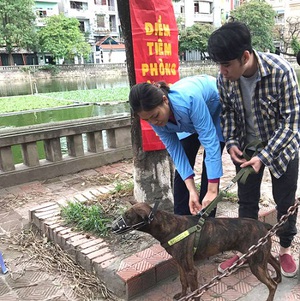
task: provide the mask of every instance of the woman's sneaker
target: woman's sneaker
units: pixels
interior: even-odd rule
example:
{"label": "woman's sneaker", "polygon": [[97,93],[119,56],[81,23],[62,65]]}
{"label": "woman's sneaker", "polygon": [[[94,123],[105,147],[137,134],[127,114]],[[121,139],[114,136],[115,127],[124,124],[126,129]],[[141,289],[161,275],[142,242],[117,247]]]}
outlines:
{"label": "woman's sneaker", "polygon": [[293,258],[290,254],[282,254],[284,255],[279,255],[279,260],[281,268],[281,272],[283,276],[288,277],[294,277],[297,273],[297,266]]}
{"label": "woman's sneaker", "polygon": [[[220,264],[218,267],[218,272],[223,273],[224,273],[225,270],[230,267],[236,262],[239,260],[239,256],[238,255],[234,255],[233,257],[228,259]],[[247,266],[247,262],[243,263],[240,267],[244,267]]]}

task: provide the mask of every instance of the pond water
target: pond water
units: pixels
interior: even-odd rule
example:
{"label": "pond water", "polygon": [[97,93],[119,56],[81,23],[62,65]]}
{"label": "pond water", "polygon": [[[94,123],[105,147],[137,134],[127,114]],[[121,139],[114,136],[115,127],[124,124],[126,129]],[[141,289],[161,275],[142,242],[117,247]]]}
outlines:
{"label": "pond water", "polygon": [[84,118],[99,116],[100,117],[109,116],[122,113],[129,113],[130,111],[129,104],[125,102],[112,105],[84,104],[81,104],[55,108],[51,109],[37,110],[31,111],[19,112],[4,114],[0,114],[0,128],[15,127],[25,126],[46,123],[56,122],[70,120]]}
{"label": "pond water", "polygon": [[9,96],[23,95],[27,95],[32,94],[32,88],[34,93],[43,93],[56,92],[78,90],[98,89],[118,87],[127,86],[129,85],[128,77],[127,76],[121,76],[114,78],[91,77],[89,78],[84,77],[82,78],[73,78],[45,79],[41,79],[37,80],[35,85],[31,88],[31,83],[26,81],[12,82],[9,83],[0,81],[0,97]]}

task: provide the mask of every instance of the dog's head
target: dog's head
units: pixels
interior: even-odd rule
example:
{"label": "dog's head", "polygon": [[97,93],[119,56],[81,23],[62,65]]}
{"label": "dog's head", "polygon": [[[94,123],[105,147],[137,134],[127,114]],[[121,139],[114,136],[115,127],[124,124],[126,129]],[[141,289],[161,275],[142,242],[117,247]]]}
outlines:
{"label": "dog's head", "polygon": [[159,202],[156,202],[153,208],[149,205],[146,203],[136,203],[121,216],[114,221],[113,220],[112,227],[112,231],[117,234],[122,234],[135,229],[138,230],[145,226],[146,225],[150,224],[153,219]]}

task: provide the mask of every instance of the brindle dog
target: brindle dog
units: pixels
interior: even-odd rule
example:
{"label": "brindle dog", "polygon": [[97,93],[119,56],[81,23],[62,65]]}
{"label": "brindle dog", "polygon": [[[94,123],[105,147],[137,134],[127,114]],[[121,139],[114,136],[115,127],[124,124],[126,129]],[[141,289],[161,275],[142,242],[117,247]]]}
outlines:
{"label": "brindle dog", "polygon": [[[191,291],[195,291],[198,287],[197,276],[197,270],[194,264],[194,260],[201,260],[225,251],[231,250],[235,250],[245,254],[251,246],[257,244],[260,238],[264,237],[267,233],[271,226],[256,220],[245,218],[207,218],[202,228],[199,242],[195,255],[193,251],[194,245],[195,232],[187,237],[171,246],[167,247],[166,250],[176,261],[179,272],[182,289],[182,291],[174,296],[175,300],[185,296],[189,287]],[[117,233],[136,229],[150,234],[162,244],[164,244],[177,235],[183,232],[198,223],[199,217],[195,216],[182,216],[176,215],[160,210],[153,212],[151,207],[145,203],[136,203],[129,209],[117,220],[112,224],[112,230]],[[250,257],[247,261],[252,272],[258,279],[268,287],[269,291],[267,301],[273,301],[277,286],[281,281],[280,265],[271,253],[271,240],[269,237],[268,242],[259,247],[258,251]],[[270,275],[267,268],[268,263],[276,270],[276,277],[273,279]]]}

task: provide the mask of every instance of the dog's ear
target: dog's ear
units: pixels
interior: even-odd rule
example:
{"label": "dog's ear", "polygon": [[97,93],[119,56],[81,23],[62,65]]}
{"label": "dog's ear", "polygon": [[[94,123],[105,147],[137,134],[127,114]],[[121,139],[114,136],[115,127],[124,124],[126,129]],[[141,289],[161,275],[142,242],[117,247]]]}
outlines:
{"label": "dog's ear", "polygon": [[142,203],[137,202],[132,208],[134,209],[135,213],[143,219],[149,218],[148,217],[152,209],[149,204],[148,204],[144,202],[140,202]]}

